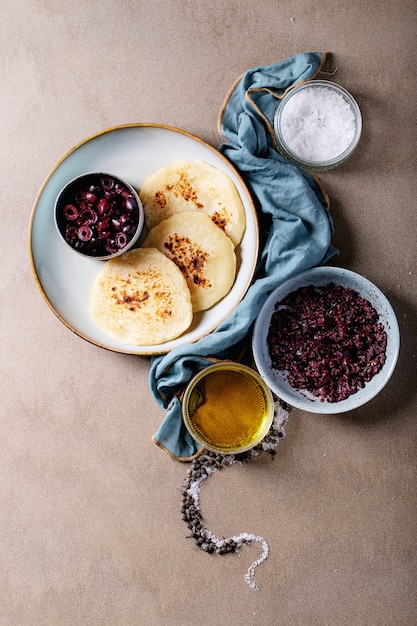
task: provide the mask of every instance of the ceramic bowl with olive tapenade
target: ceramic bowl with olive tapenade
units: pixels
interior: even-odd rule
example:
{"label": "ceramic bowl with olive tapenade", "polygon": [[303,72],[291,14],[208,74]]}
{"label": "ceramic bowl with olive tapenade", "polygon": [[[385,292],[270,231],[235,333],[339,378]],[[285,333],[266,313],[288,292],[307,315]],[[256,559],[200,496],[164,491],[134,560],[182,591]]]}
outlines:
{"label": "ceramic bowl with olive tapenade", "polygon": [[339,267],[317,267],[298,274],[286,281],[271,293],[263,306],[254,326],[253,341],[253,350],[256,366],[266,382],[277,396],[292,406],[311,413],[334,414],[349,411],[362,405],[374,398],[384,387],[394,371],[398,357],[400,341],[398,324],[394,310],[382,291],[366,278],[354,272]]}

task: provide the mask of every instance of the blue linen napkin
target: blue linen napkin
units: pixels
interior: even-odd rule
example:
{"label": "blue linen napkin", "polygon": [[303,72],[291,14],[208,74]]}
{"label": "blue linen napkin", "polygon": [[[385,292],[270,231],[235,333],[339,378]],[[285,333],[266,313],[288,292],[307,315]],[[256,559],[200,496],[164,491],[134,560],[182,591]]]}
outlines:
{"label": "blue linen napkin", "polygon": [[153,358],[149,376],[149,385],[154,398],[167,411],[164,420],[152,439],[154,443],[178,460],[190,460],[199,454],[201,447],[189,434],[182,421],[180,394],[193,375],[210,365],[214,359],[227,359],[242,341],[250,342],[249,335],[253,323],[270,292],[285,280],[297,273],[327,262],[337,251],[331,244],[333,224],[328,208],[328,199],[317,179],[288,162],[274,149],[273,120],[275,109],[288,88],[300,82],[311,79],[321,70],[326,54],[315,52],[296,55],[282,62],[249,70],[236,83],[227,98],[219,118],[219,130],[225,141],[218,148],[238,170],[250,191],[257,208],[261,236],[259,260],[253,281],[242,301],[217,330],[194,343],[178,346],[167,354]]}

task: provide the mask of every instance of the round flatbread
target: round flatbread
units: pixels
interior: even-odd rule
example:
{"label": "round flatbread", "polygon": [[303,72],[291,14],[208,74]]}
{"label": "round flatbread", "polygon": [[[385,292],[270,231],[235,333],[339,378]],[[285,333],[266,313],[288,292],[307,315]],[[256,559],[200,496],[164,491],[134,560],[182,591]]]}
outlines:
{"label": "round flatbread", "polygon": [[232,180],[226,173],[214,166],[203,161],[189,161],[183,160],[163,167],[150,175],[145,180],[140,191],[140,196],[144,209],[146,226],[151,229],[164,219],[176,213],[187,211],[194,211],[207,214],[217,226],[229,236],[235,247],[239,244],[243,236],[246,224],[245,210],[238,192]]}
{"label": "round flatbread", "polygon": [[157,248],[177,265],[183,274],[189,287],[194,312],[208,309],[226,295],[230,290],[235,280],[236,268],[236,258],[233,244],[223,231],[219,229],[205,213],[191,212],[187,211],[182,213],[177,213],[162,221],[150,231],[144,242],[144,246]]}
{"label": "round flatbread", "polygon": [[112,337],[125,344],[143,346],[161,344],[177,337],[187,330],[191,323],[193,314],[190,293],[184,277],[178,267],[162,253],[155,249],[145,248],[132,249],[120,256],[106,262],[94,281],[91,293],[91,312],[96,324]]}

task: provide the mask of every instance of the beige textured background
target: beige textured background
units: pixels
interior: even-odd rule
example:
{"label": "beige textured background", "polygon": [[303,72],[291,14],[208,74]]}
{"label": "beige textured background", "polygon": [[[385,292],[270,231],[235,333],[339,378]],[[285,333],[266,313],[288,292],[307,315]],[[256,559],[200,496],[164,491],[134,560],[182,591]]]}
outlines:
{"label": "beige textured background", "polygon": [[[0,309],[1,367],[0,444],[0,626],[188,626],[193,624],[245,626],[253,624],[292,626],[411,626],[417,623],[416,568],[416,315],[416,4],[411,0],[326,1],[306,0],[86,0],[0,0],[0,156],[2,240],[0,247],[1,304]],[[47,307],[32,277],[27,243],[30,214],[39,187],[61,156],[85,137],[111,126],[132,122],[150,122],[177,126],[218,146],[217,117],[225,96],[237,76],[253,65],[274,63],[300,51],[329,50],[338,81],[355,94],[364,115],[364,137],[352,161],[321,178],[330,196],[336,227],[334,242],[342,251],[337,263],[366,275],[386,292],[398,314],[403,346],[394,377],[380,396],[354,413],[329,418],[294,412],[275,460],[263,457],[244,467],[234,466],[214,476],[202,489],[202,508],[208,527],[221,536],[247,531],[262,535],[269,541],[271,556],[256,572],[261,591],[253,592],[242,579],[248,565],[259,553],[259,545],[241,549],[240,556],[210,556],[194,549],[180,516],[180,492],[188,466],[171,460],[150,441],[163,416],[148,391],[149,359],[116,354],[88,344],[65,328]]]}

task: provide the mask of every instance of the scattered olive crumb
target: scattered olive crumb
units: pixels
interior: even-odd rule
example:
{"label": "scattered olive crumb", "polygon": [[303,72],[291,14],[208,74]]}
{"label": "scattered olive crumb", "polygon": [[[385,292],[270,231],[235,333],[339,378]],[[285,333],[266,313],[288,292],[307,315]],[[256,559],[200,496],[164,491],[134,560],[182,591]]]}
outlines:
{"label": "scattered olive crumb", "polygon": [[268,452],[273,459],[281,438],[285,438],[285,423],[288,419],[290,410],[289,406],[276,399],[274,420],[268,435],[256,446],[250,450],[239,454],[222,455],[205,449],[198,457],[194,459],[185,479],[185,483],[181,492],[182,497],[181,516],[191,532],[190,537],[194,538],[195,546],[209,553],[223,555],[238,552],[242,545],[249,545],[253,542],[258,542],[262,544],[262,553],[259,559],[252,563],[244,577],[249,586],[256,591],[258,588],[254,580],[255,568],[267,559],[269,555],[269,546],[264,538],[250,533],[242,533],[237,536],[218,538],[204,526],[199,499],[201,485],[209,476],[232,464],[248,462],[254,459],[262,452]]}

